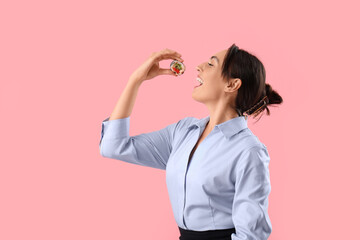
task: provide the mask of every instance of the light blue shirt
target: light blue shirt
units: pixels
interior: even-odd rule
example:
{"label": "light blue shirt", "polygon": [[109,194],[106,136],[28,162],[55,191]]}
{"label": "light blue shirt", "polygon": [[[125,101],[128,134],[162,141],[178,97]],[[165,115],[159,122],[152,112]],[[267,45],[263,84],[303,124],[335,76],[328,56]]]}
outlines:
{"label": "light blue shirt", "polygon": [[103,157],[115,159],[134,164],[166,170],[166,182],[170,200],[175,219],[179,227],[190,230],[201,231],[235,228],[237,232],[231,234],[231,240],[266,240],[273,229],[268,214],[268,198],[271,188],[269,171],[268,167],[270,159],[267,148],[252,132],[247,126],[247,119],[243,116],[239,116],[219,124],[213,129],[199,145],[195,151],[189,164],[188,163],[190,154],[205,128],[210,116],[200,119],[192,117],[186,117],[160,130],[129,137],[130,117],[112,120],[105,119],[102,123],[101,139],[99,145],[100,153]]}

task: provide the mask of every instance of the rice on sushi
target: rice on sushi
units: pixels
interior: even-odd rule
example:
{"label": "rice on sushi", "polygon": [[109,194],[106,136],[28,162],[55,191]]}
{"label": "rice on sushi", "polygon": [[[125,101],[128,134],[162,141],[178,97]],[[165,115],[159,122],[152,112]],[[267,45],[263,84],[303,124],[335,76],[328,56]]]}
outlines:
{"label": "rice on sushi", "polygon": [[177,60],[173,60],[170,65],[170,69],[178,76],[183,74],[185,70],[185,65],[181,62]]}

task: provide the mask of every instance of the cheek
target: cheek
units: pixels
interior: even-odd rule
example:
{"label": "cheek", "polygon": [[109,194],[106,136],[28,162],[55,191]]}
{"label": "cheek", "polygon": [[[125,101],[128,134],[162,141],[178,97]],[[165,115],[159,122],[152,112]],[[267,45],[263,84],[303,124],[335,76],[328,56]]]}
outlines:
{"label": "cheek", "polygon": [[223,86],[221,82],[219,77],[215,76],[210,78],[209,78],[207,82],[206,82],[209,87],[210,88],[215,91],[218,91],[223,88]]}
{"label": "cheek", "polygon": [[206,95],[213,96],[219,96],[221,94],[223,87],[218,81],[218,79],[211,79],[211,81],[208,81],[206,85],[204,83],[203,90],[208,94]]}

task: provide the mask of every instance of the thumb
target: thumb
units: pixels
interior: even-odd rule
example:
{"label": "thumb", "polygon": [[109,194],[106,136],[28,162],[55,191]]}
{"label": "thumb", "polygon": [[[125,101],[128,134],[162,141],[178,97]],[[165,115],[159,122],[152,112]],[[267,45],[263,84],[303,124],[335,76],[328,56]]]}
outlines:
{"label": "thumb", "polygon": [[176,77],[176,75],[172,70],[168,69],[166,69],[160,68],[159,70],[159,74],[164,75],[175,75]]}

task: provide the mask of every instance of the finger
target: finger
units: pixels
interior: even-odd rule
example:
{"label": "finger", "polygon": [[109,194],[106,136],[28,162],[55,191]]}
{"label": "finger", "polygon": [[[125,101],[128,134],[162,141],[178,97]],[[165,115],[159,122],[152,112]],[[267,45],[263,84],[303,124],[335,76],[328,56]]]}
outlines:
{"label": "finger", "polygon": [[177,60],[181,62],[185,61],[183,59],[179,57],[176,57],[171,59]]}
{"label": "finger", "polygon": [[167,59],[175,59],[182,62],[184,61],[182,58],[176,55],[172,54],[166,54],[162,55],[159,55],[157,58],[158,62],[159,61]]}
{"label": "finger", "polygon": [[161,51],[156,53],[155,58],[156,56],[156,59],[160,61],[160,60],[174,58],[180,58],[179,61],[181,58],[181,54],[169,49],[165,49]]}
{"label": "finger", "polygon": [[180,61],[184,61],[181,57],[181,55],[177,54],[165,54],[161,56],[163,60],[164,59],[176,59]]}
{"label": "finger", "polygon": [[159,72],[161,75],[172,75],[177,76],[176,73],[175,73],[169,69],[165,69],[161,68],[160,67]]}
{"label": "finger", "polygon": [[170,53],[164,52],[166,53],[160,53],[156,56],[161,57],[166,57],[164,58],[173,57],[181,57],[181,55],[174,53]]}

